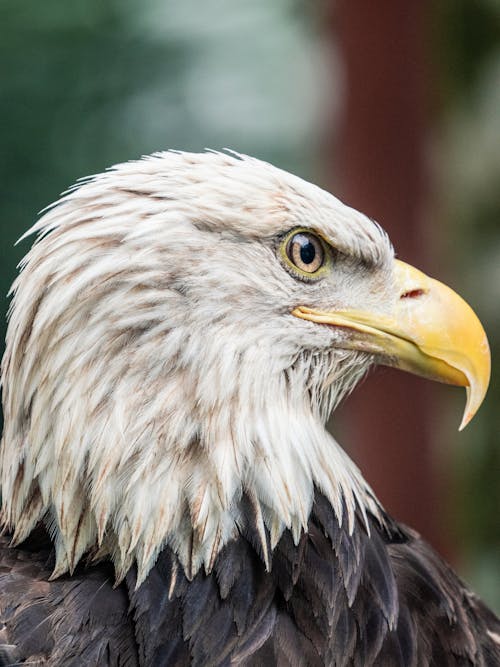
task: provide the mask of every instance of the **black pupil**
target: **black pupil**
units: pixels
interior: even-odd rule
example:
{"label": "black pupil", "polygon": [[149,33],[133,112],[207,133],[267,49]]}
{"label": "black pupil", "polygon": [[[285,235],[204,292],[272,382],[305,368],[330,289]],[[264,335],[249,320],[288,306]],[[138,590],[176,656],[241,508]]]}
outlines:
{"label": "black pupil", "polygon": [[314,244],[307,237],[303,236],[297,236],[296,240],[300,245],[300,256],[301,260],[305,265],[309,265],[314,261],[316,254],[316,248]]}

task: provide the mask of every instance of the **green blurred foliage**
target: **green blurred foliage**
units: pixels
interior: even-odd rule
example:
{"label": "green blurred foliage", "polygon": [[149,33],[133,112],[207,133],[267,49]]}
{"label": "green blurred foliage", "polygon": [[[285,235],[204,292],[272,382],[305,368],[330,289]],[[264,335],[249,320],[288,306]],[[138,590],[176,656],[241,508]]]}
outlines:
{"label": "green blurred foliage", "polygon": [[446,63],[443,69],[449,88],[448,100],[455,104],[467,104],[474,92],[474,88],[493,52],[499,48],[500,4],[497,0],[446,0],[436,5],[434,10],[437,16],[435,40],[436,44],[436,60]]}
{"label": "green blurred foliage", "polygon": [[454,459],[456,486],[454,496],[457,500],[452,519],[461,538],[464,575],[489,603],[500,612],[500,258],[500,2],[496,0],[448,0],[439,6],[435,35],[435,61],[440,63],[442,115],[439,151],[442,180],[439,189],[448,216],[447,233],[454,241],[445,251],[451,250],[455,266],[459,291],[472,303],[487,329],[492,355],[492,378],[488,395],[474,424],[460,437]]}
{"label": "green blurred foliage", "polygon": [[53,201],[78,178],[102,170],[115,163],[167,148],[194,150],[228,147],[264,158],[305,175],[310,171],[319,106],[321,54],[303,5],[293,0],[257,1],[250,3],[240,0],[183,0],[74,0],[68,4],[58,0],[0,0],[0,127],[3,158],[0,167],[0,202],[1,212],[0,277],[1,341],[5,333],[6,293],[15,275],[15,267],[31,241],[14,248],[14,242],[35,220],[37,211]]}

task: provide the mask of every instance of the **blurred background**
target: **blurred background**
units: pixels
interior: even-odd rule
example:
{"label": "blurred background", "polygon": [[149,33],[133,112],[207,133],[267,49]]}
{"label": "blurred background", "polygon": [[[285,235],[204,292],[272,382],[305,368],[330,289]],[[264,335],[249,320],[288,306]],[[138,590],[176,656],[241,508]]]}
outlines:
{"label": "blurred background", "polygon": [[483,408],[463,434],[457,432],[465,399],[463,390],[441,386],[388,370],[376,370],[335,415],[330,427],[358,463],[386,507],[394,516],[416,527],[496,610],[500,611],[500,115],[500,0],[385,1],[381,2],[310,0],[133,0],[0,0],[0,121],[1,143],[0,180],[0,331],[3,346],[8,291],[20,259],[32,242],[13,243],[35,221],[37,213],[79,177],[98,172],[115,163],[166,148],[193,150],[228,147],[262,158],[323,186],[380,222],[389,232],[401,257],[455,287],[474,307],[489,334],[493,357],[493,380]]}

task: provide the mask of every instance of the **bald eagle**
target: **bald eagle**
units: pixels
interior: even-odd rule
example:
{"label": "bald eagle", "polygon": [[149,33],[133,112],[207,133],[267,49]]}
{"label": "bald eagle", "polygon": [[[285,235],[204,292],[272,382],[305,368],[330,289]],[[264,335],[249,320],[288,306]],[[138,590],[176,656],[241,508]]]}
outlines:
{"label": "bald eagle", "polygon": [[2,373],[4,426],[0,457],[3,535],[0,539],[0,663],[90,666],[235,665],[427,666],[500,664],[500,622],[413,530],[397,523],[385,511],[357,468],[324,427],[329,414],[374,364],[384,364],[467,388],[466,425],[481,404],[489,381],[490,359],[486,335],[470,307],[450,289],[397,259],[387,235],[377,224],[317,187],[261,161],[237,154],[164,152],[118,166],[78,184],[49,209],[31,230],[39,235],[14,284]]}

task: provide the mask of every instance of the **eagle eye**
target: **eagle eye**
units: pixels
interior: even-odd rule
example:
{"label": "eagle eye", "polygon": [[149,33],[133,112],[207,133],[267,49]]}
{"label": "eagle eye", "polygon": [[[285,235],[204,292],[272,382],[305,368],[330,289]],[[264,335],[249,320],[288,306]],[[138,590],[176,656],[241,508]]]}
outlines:
{"label": "eagle eye", "polygon": [[320,277],[327,264],[328,254],[326,244],[320,236],[308,230],[296,229],[288,234],[283,241],[281,247],[281,254],[289,268],[290,268],[301,277],[312,278]]}

